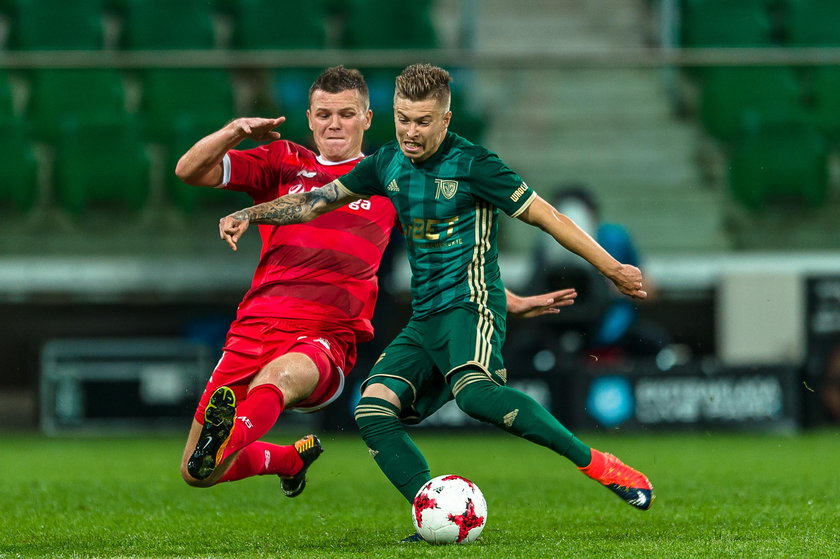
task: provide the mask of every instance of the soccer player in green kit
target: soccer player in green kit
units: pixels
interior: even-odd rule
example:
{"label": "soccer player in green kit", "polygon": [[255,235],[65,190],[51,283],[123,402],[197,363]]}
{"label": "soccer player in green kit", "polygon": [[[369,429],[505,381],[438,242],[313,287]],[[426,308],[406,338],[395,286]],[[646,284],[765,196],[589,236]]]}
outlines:
{"label": "soccer player in green kit", "polygon": [[618,262],[578,226],[547,203],[493,153],[448,131],[451,77],[444,69],[424,64],[409,65],[397,78],[394,105],[396,139],[359,163],[354,170],[319,189],[302,194],[290,195],[233,213],[220,221],[220,234],[233,248],[250,223],[287,224],[307,221],[344,204],[375,195],[387,195],[395,206],[405,234],[412,273],[412,318],[395,340],[385,349],[366,380],[354,415],[362,436],[383,473],[409,502],[431,475],[425,459],[406,432],[405,425],[421,421],[453,397],[459,408],[470,416],[551,449],[569,459],[586,475],[601,483],[633,507],[647,511],[655,497],[648,478],[611,455],[586,446],[530,396],[505,386],[507,375],[501,353],[506,328],[505,293],[498,266],[497,234],[499,210],[545,231],[567,249],[584,258],[610,280],[626,296],[645,299],[640,269]]}

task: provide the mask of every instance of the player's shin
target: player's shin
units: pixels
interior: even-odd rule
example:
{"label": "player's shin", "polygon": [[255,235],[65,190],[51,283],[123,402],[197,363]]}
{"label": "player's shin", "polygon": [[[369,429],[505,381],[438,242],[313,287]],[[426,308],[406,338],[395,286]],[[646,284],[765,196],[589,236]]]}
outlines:
{"label": "player's shin", "polygon": [[224,455],[226,457],[257,440],[267,433],[276,422],[279,416],[283,412],[285,403],[283,394],[278,387],[272,384],[261,384],[250,390],[246,398],[236,409],[236,415],[232,433]]}
{"label": "player's shin", "polygon": [[355,419],[362,437],[375,461],[387,478],[408,501],[412,502],[417,492],[424,483],[431,479],[428,465],[425,459],[408,435],[398,417],[398,407],[382,399],[371,397],[363,397],[355,409]]}
{"label": "player's shin", "polygon": [[588,465],[591,460],[590,449],[565,428],[550,412],[529,396],[515,389],[495,384],[481,371],[472,369],[457,372],[451,376],[450,381],[456,402],[460,409],[474,418],[497,426],[511,433],[543,446],[547,447],[568,458],[576,465],[580,467]]}

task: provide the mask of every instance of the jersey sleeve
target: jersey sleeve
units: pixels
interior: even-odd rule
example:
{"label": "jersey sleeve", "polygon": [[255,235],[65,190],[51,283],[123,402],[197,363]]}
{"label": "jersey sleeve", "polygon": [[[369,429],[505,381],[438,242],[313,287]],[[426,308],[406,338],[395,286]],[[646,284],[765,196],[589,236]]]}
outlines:
{"label": "jersey sleeve", "polygon": [[526,210],[531,203],[536,197],[536,193],[526,184],[518,174],[513,171],[495,154],[491,152],[482,152],[473,162],[470,173],[473,194],[497,207],[512,217],[516,217]]}
{"label": "jersey sleeve", "polygon": [[227,152],[230,163],[230,178],[227,184],[222,188],[248,193],[253,199],[260,199],[264,194],[275,190],[281,176],[283,168],[283,154],[285,150],[283,146],[270,144],[246,150],[231,150]]}
{"label": "jersey sleeve", "polygon": [[373,155],[366,158],[361,161],[348,173],[340,177],[336,181],[340,189],[350,195],[367,199],[374,195],[379,195],[388,196],[379,180],[378,165],[377,167],[379,151]]}

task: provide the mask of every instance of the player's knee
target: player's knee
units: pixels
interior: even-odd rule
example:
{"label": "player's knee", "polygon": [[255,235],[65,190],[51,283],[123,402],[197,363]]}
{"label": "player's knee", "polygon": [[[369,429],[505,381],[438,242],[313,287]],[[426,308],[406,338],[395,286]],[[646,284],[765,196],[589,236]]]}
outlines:
{"label": "player's knee", "polygon": [[377,398],[397,407],[398,411],[402,408],[401,404],[400,397],[394,390],[383,384],[378,382],[374,382],[367,385],[364,389],[362,394],[362,398]]}

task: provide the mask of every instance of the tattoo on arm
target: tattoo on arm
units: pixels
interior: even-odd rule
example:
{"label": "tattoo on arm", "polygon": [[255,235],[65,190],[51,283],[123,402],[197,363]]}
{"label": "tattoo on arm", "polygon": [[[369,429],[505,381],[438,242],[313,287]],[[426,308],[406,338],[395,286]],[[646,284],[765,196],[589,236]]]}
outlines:
{"label": "tattoo on arm", "polygon": [[269,202],[250,207],[235,213],[233,217],[237,219],[248,220],[252,223],[260,224],[285,225],[306,222],[324,213],[330,209],[330,205],[339,200],[341,194],[336,183],[332,182],[324,186],[305,193],[295,194],[289,194]]}

